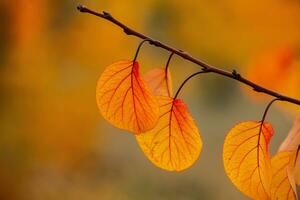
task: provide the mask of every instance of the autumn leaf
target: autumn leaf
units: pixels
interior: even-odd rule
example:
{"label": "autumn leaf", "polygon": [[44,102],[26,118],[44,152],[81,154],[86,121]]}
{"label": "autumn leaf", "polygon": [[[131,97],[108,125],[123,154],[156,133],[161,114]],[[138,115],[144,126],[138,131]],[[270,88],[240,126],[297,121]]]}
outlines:
{"label": "autumn leaf", "polygon": [[[297,151],[300,144],[300,116],[298,116],[295,121],[292,128],[291,129],[288,134],[288,135],[281,145],[279,149],[279,152],[284,151]],[[295,166],[295,180],[297,185],[300,185],[300,160],[297,156],[297,158]]]}
{"label": "autumn leaf", "polygon": [[172,83],[170,71],[167,68],[167,72],[164,68],[156,68],[147,72],[144,76],[144,78],[146,82],[152,90],[154,94],[154,95],[161,96],[167,96],[171,97],[173,94],[172,87]]}
{"label": "autumn leaf", "polygon": [[268,199],[270,195],[271,174],[271,162],[269,154],[269,142],[273,134],[273,130],[270,124],[253,121],[245,121],[247,122],[242,122],[233,127],[226,136],[223,148],[223,159],[225,170],[228,176],[237,188],[252,199]]}
{"label": "autumn leaf", "polygon": [[272,171],[273,177],[272,175],[271,194],[271,199],[278,200],[295,200],[297,199],[297,195],[295,182],[294,177],[294,165],[297,153],[297,151],[288,151],[284,152],[280,152],[275,155],[272,159],[271,162],[272,167]]}
{"label": "autumn leaf", "polygon": [[163,169],[171,171],[181,171],[191,166],[198,158],[202,148],[202,141],[197,127],[193,119],[190,115],[186,106],[182,100],[159,96],[158,99],[160,110],[160,115],[159,120],[154,129],[136,136],[138,144],[149,159],[152,162],[157,166]]}
{"label": "autumn leaf", "polygon": [[100,77],[97,84],[96,93],[97,105],[103,117],[116,127],[130,131],[136,134],[150,130],[156,125],[158,118],[159,111],[157,102],[151,91],[145,83],[142,77],[140,77],[138,61],[133,64],[133,61],[123,60],[118,62],[114,63],[107,67]]}

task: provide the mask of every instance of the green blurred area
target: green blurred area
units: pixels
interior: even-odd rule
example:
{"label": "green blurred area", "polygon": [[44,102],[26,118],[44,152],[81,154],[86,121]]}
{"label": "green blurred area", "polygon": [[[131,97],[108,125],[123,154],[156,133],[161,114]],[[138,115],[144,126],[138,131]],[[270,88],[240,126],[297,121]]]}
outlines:
{"label": "green blurred area", "polygon": [[[209,63],[228,70],[235,69],[242,71],[253,57],[263,51],[283,45],[300,46],[300,1],[292,0],[240,1],[236,0],[194,1],[164,0],[129,0],[125,1],[111,0],[94,1],[24,0],[13,1],[5,0],[0,2],[0,110],[0,199],[9,200],[69,200],[84,199],[88,200],[101,199],[105,200],[162,199],[246,199],[231,183],[224,172],[222,160],[222,146],[226,132],[239,121],[260,119],[266,102],[254,102],[240,90],[238,83],[216,75],[204,75],[189,82],[180,96],[187,104],[200,129],[204,144],[200,158],[192,168],[180,173],[172,173],[161,170],[152,165],[142,153],[132,135],[112,127],[98,113],[95,100],[95,87],[97,79],[105,66],[117,60],[133,57],[136,47],[140,41],[136,38],[127,36],[117,27],[94,16],[79,13],[76,9],[78,2],[100,11],[105,9],[123,22],[148,35],[184,50]],[[271,143],[271,149],[274,153],[292,124],[293,116],[273,106],[268,118],[275,126],[275,135]],[[156,66],[164,66],[169,54],[163,50],[145,45],[139,56],[142,72]],[[175,56],[170,67],[174,82],[175,89],[189,74],[196,71],[198,67]]]}

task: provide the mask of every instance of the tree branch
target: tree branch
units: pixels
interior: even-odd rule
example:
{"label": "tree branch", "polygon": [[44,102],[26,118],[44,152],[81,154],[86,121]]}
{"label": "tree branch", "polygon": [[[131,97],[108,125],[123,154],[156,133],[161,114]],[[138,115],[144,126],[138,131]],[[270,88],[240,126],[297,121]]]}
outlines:
{"label": "tree branch", "polygon": [[172,47],[157,40],[151,38],[130,28],[129,27],[113,17],[110,13],[103,11],[103,13],[99,13],[88,8],[80,4],[77,8],[80,12],[87,13],[97,16],[106,20],[118,26],[123,29],[123,30],[127,35],[131,35],[143,39],[147,39],[151,45],[164,49],[181,57],[184,59],[196,64],[200,66],[203,71],[211,72],[233,79],[251,87],[254,91],[266,94],[275,97],[279,100],[289,102],[300,106],[300,100],[283,95],[269,89],[263,87],[243,77],[234,69],[232,72],[217,68],[204,62],[200,60],[195,58],[186,52]]}

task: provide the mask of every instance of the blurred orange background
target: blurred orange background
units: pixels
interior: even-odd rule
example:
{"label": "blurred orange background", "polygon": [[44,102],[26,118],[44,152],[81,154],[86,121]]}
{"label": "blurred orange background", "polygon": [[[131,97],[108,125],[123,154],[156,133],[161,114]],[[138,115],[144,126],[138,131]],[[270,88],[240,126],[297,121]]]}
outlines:
{"label": "blurred orange background", "polygon": [[[300,73],[300,0],[284,0],[246,1],[230,0],[224,1],[135,0],[70,1],[46,0],[17,1],[1,0],[0,5],[0,95],[0,199],[8,200],[73,199],[101,200],[130,199],[246,199],[231,183],[224,172],[222,160],[222,145],[226,132],[237,122],[250,119],[259,120],[269,97],[254,97],[251,89],[242,87],[236,82],[217,75],[204,75],[189,82],[180,96],[188,105],[200,129],[204,144],[200,158],[193,167],[181,173],[167,172],[154,167],[142,153],[133,136],[111,126],[102,118],[98,112],[95,100],[95,87],[97,79],[105,66],[117,60],[132,58],[140,40],[124,34],[121,29],[99,18],[78,12],[75,7],[80,3],[99,11],[108,11],[127,25],[152,37],[182,49],[211,64],[229,70],[236,69],[250,78],[294,97],[300,98],[300,93],[298,88]],[[299,108],[295,106],[281,107],[272,108],[267,119],[275,126],[275,135],[271,144],[272,153],[276,150],[288,131]],[[139,55],[142,72],[157,66],[164,66],[169,54],[161,49],[145,45]],[[173,76],[174,90],[191,73],[196,71],[198,67],[175,56],[171,63],[170,69]],[[278,66],[276,61],[278,49],[291,49],[292,60]],[[289,84],[285,87],[284,72],[290,66]],[[276,82],[283,87],[278,88],[271,84]],[[265,61],[256,61],[267,54]],[[274,62],[267,68],[265,62]]]}

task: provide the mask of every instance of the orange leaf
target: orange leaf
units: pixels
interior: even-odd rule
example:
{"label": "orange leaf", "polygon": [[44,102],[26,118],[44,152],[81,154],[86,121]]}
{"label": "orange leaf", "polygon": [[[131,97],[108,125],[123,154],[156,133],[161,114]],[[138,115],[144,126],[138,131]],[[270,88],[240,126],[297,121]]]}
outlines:
{"label": "orange leaf", "polygon": [[[293,126],[289,132],[288,135],[284,141],[281,145],[279,149],[279,151],[297,151],[300,144],[300,116],[296,118],[296,119]],[[300,186],[300,160],[298,157],[296,163],[295,169],[296,167],[295,174],[295,180],[298,186],[299,184]]]}
{"label": "orange leaf", "polygon": [[128,60],[124,60],[112,64],[105,69],[98,81],[96,91],[97,104],[100,111],[104,118],[117,127],[123,129],[130,131],[136,134],[152,129],[157,123],[159,111],[156,99],[139,74],[139,66],[137,62],[134,63]]}
{"label": "orange leaf", "polygon": [[270,196],[271,172],[271,163],[269,153],[269,142],[273,134],[273,130],[270,124],[264,123],[261,127],[261,122],[247,121],[238,124],[230,130],[225,139],[223,150],[223,158],[225,170],[228,176],[238,189],[248,196],[254,199],[266,199]]}
{"label": "orange leaf", "polygon": [[169,70],[167,70],[167,74],[164,68],[156,68],[147,72],[144,76],[146,82],[150,87],[155,95],[160,96],[167,96],[171,97],[173,95],[172,86],[171,75]]}
{"label": "orange leaf", "polygon": [[158,100],[160,107],[160,118],[155,128],[145,133],[136,136],[139,145],[148,158],[157,166],[163,169],[171,171],[181,171],[191,166],[198,158],[202,148],[202,141],[195,123],[189,113],[186,105],[180,100],[168,97],[158,96]]}
{"label": "orange leaf", "polygon": [[294,177],[294,163],[296,156],[296,151],[287,151],[285,152],[280,152],[275,155],[272,159],[271,161],[272,169],[273,177],[272,175],[271,194],[271,199],[278,200],[295,200],[297,199],[297,195],[295,182]]}

